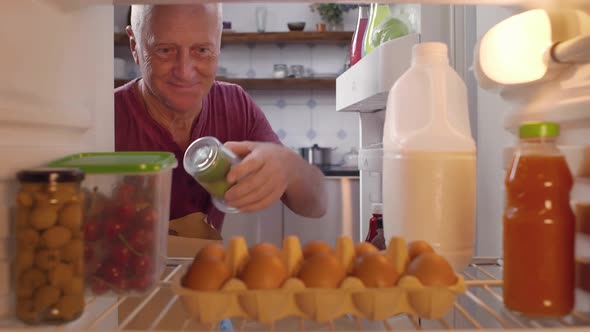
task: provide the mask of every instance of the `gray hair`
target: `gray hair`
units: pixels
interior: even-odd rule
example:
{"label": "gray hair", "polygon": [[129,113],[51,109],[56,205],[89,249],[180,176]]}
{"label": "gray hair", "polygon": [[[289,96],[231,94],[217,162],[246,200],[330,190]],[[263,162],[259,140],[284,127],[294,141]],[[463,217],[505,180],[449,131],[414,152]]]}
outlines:
{"label": "gray hair", "polygon": [[[140,44],[140,38],[142,38],[144,26],[146,21],[148,21],[154,9],[159,6],[172,6],[170,5],[154,5],[145,4],[141,5],[131,5],[131,27],[133,31],[136,41]],[[206,4],[195,4],[194,6],[212,7],[214,6],[220,32],[221,34],[222,28],[222,22],[223,18],[222,7],[221,3],[210,3]]]}

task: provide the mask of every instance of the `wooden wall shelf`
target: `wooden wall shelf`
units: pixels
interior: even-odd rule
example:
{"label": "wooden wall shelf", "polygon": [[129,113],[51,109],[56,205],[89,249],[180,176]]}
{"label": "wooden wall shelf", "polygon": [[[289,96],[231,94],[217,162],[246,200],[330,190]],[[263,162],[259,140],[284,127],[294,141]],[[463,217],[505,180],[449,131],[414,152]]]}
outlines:
{"label": "wooden wall shelf", "polygon": [[296,43],[311,42],[334,43],[350,43],[354,32],[344,31],[328,31],[324,32],[308,31],[294,31],[292,32],[280,32],[250,33],[224,32],[222,36],[222,43],[241,43],[256,42],[279,43]]}
{"label": "wooden wall shelf", "polygon": [[[251,33],[247,32],[243,33],[239,32],[224,32],[222,35],[222,44],[233,43],[304,43],[308,42],[335,43],[350,43],[354,32],[348,31],[328,31],[324,32],[308,31],[294,31],[292,32],[267,32],[261,33],[253,32]],[[114,44],[118,46],[128,46],[128,36],[124,33],[115,33],[114,38]]]}
{"label": "wooden wall shelf", "polygon": [[[217,80],[237,84],[246,90],[265,90],[288,89],[335,89],[336,81],[336,77],[306,78],[287,78],[283,79],[265,78],[250,79],[246,78],[234,78],[218,77]],[[121,86],[128,82],[128,80],[120,80],[116,79],[114,83],[115,87]]]}

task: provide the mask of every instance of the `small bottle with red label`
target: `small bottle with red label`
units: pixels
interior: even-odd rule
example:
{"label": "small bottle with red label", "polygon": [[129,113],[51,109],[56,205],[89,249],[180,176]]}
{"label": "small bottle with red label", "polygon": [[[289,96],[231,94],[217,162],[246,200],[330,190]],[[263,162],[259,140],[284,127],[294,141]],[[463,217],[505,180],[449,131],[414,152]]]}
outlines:
{"label": "small bottle with red label", "polygon": [[372,216],[369,222],[369,229],[365,242],[370,242],[377,236],[378,224],[378,219],[383,217],[382,216],[382,204],[380,203],[373,203],[371,206],[371,210]]}
{"label": "small bottle with red label", "polygon": [[375,237],[371,240],[371,242],[377,249],[381,250],[385,250],[386,248],[386,243],[384,235],[383,224],[383,218],[378,216],[377,221],[377,229]]}

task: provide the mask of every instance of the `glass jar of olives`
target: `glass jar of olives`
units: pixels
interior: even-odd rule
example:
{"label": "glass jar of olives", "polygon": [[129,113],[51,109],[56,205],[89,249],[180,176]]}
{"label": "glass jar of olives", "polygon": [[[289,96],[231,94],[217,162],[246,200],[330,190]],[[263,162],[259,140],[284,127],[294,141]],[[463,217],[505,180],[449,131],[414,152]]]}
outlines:
{"label": "glass jar of olives", "polygon": [[71,321],[79,317],[84,309],[84,252],[83,209],[85,199],[79,185],[84,178],[84,173],[77,169],[41,168],[20,171],[17,175],[20,187],[16,195],[15,225],[16,245],[16,254],[14,261],[16,304],[16,316],[27,324],[56,323]]}
{"label": "glass jar of olives", "polygon": [[216,208],[223,212],[230,213],[236,213],[240,211],[225,204],[224,196],[227,191],[233,184],[227,182],[226,177],[232,165],[238,163],[240,160],[232,151],[228,149],[215,137],[207,136],[198,139],[191,143],[185,153],[183,163],[185,171],[191,175],[212,197],[212,201]]}

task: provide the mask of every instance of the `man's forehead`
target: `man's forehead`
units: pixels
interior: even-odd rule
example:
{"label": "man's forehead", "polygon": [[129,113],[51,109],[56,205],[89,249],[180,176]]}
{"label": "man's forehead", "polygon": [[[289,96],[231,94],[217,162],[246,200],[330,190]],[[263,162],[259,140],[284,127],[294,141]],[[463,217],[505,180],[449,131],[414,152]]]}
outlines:
{"label": "man's forehead", "polygon": [[174,32],[175,29],[181,29],[188,26],[199,27],[199,29],[213,30],[217,30],[218,20],[217,14],[215,10],[203,8],[205,5],[180,5],[172,6],[156,6],[149,11],[145,17],[145,26],[154,29],[154,30]]}

